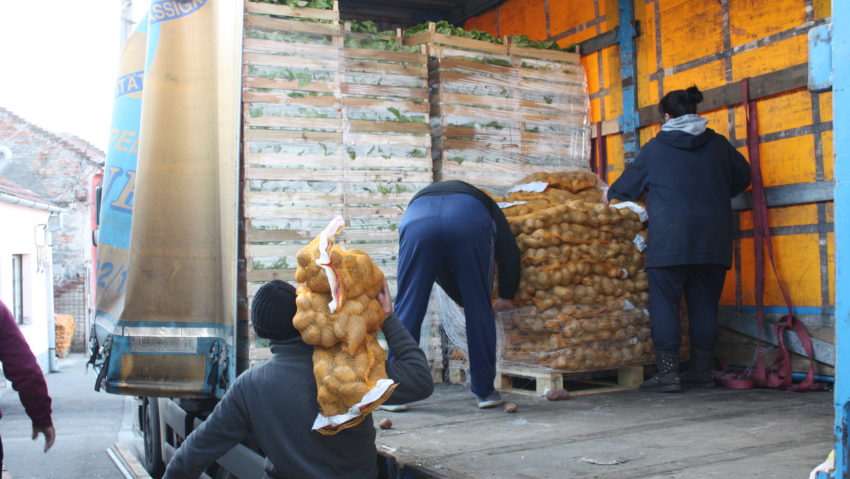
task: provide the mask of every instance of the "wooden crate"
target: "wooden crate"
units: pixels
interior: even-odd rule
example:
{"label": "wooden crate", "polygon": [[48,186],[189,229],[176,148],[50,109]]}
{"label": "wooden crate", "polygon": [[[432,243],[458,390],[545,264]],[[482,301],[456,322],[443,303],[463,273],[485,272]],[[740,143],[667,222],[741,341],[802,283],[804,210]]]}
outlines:
{"label": "wooden crate", "polygon": [[[549,391],[564,388],[565,380],[574,380],[588,386],[582,389],[569,392],[572,397],[614,392],[635,389],[643,380],[643,365],[625,366],[614,370],[617,376],[617,381],[608,381],[590,378],[585,374],[547,369],[509,365],[500,365],[497,369],[497,373],[494,385],[498,390],[515,394],[539,396],[543,396]],[[535,384],[535,391],[514,387],[514,379],[534,380]]]}
{"label": "wooden crate", "polygon": [[431,23],[429,31],[404,39],[407,45],[426,45],[431,59],[430,66],[432,129],[435,176],[437,180],[460,179],[479,186],[494,189],[512,184],[529,174],[540,171],[558,171],[587,167],[589,154],[588,104],[582,68],[577,54],[518,47],[507,39],[501,44],[439,34]]}
{"label": "wooden crate", "polygon": [[403,210],[415,192],[433,181],[430,146],[427,70],[427,58],[422,48],[402,48],[399,35],[394,40],[404,52],[361,48],[349,40],[369,37],[347,31],[338,21],[338,11],[303,9],[249,2],[246,7],[243,98],[244,108],[245,212],[247,232],[249,299],[261,284],[272,279],[294,280],[295,254],[336,215],[342,215],[348,224],[340,241],[369,253],[394,286],[398,246],[398,227]]}

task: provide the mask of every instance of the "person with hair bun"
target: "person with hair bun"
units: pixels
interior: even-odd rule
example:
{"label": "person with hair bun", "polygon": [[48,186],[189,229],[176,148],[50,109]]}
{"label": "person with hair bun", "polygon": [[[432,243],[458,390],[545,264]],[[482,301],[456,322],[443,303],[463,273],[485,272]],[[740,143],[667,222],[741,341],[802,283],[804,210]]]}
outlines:
{"label": "person with hair bun", "polygon": [[[680,392],[683,385],[704,388],[713,387],[714,353],[717,337],[718,306],[727,270],[732,266],[732,221],[731,198],[743,191],[750,183],[750,167],[745,159],[726,138],[706,127],[707,121],[695,113],[704,96],[695,85],[687,89],[669,92],[659,104],[663,119],[661,132],[641,148],[637,157],[611,186],[603,199],[637,200],[645,194],[649,221],[649,234],[646,264],[649,281],[649,305],[652,337],[655,347],[658,373],[640,385],[640,390],[651,392]],[[687,302],[691,344],[691,368],[679,375],[679,351],[681,344],[679,302],[683,293]]]}

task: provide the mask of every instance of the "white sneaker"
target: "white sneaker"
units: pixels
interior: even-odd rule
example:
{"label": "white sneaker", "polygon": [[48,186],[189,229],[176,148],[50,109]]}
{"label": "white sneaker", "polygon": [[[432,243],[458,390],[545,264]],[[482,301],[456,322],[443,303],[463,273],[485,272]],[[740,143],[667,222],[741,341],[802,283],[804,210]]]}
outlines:
{"label": "white sneaker", "polygon": [[492,408],[500,405],[504,402],[499,392],[494,390],[491,394],[486,397],[478,397],[478,407],[482,409],[488,408]]}
{"label": "white sneaker", "polygon": [[408,410],[408,405],[404,404],[398,404],[394,405],[386,404],[382,404],[379,409],[390,412],[403,412]]}

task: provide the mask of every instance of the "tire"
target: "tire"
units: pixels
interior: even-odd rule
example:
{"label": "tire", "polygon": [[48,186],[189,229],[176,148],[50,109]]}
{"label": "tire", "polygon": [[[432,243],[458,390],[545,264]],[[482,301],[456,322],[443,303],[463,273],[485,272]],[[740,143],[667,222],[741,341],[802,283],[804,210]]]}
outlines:
{"label": "tire", "polygon": [[160,430],[159,415],[157,398],[143,398],[143,411],[142,411],[144,435],[144,466],[153,479],[161,479],[165,470],[165,465],[162,459],[161,435]]}

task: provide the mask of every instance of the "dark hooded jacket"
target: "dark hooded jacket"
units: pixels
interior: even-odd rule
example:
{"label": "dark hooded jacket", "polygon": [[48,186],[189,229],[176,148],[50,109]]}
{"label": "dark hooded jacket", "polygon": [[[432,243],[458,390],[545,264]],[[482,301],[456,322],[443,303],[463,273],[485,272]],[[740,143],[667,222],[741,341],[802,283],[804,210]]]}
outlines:
{"label": "dark hooded jacket", "polygon": [[608,194],[609,199],[638,200],[645,192],[649,221],[649,234],[647,260],[647,267],[660,267],[689,264],[721,264],[730,267],[732,254],[732,221],[731,198],[744,190],[750,183],[750,167],[742,155],[722,136],[707,128],[703,133],[695,135],[682,131],[662,131],[642,148],[636,160],[627,167],[620,178],[611,185]]}

